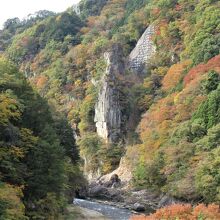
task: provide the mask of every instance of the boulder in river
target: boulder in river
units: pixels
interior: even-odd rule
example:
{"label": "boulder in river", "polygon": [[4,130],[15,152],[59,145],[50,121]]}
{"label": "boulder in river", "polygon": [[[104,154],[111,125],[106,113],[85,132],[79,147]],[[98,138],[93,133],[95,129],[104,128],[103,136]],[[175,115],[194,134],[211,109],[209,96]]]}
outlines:
{"label": "boulder in river", "polygon": [[113,174],[110,179],[110,180],[105,182],[104,185],[105,187],[110,188],[116,188],[121,187],[121,181],[118,175],[117,174]]}
{"label": "boulder in river", "polygon": [[136,202],[133,206],[133,210],[139,212],[145,211],[145,206],[144,205],[137,202],[137,204]]}
{"label": "boulder in river", "polygon": [[100,185],[97,185],[93,186],[93,187],[89,189],[89,196],[94,198],[98,198],[102,199],[105,198],[105,199],[110,197],[110,195],[108,189],[104,186]]}
{"label": "boulder in river", "polygon": [[120,190],[118,190],[114,188],[108,188],[103,185],[98,185],[91,187],[89,190],[88,195],[90,198],[94,198],[104,200],[119,202],[119,201],[123,201]]}

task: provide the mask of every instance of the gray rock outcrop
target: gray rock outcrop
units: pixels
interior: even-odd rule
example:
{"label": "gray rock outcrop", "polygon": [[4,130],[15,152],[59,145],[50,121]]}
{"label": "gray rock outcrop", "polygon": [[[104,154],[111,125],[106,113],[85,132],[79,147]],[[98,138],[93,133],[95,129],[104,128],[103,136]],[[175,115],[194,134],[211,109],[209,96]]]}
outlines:
{"label": "gray rock outcrop", "polygon": [[79,16],[81,13],[79,3],[75,4],[73,6],[73,11]]}
{"label": "gray rock outcrop", "polygon": [[109,181],[113,175],[117,175],[121,182],[121,185],[124,187],[128,187],[130,182],[132,179],[132,169],[131,164],[127,161],[125,157],[122,157],[120,161],[119,167],[115,170],[110,173],[103,176],[99,179],[104,183]]}
{"label": "gray rock outcrop", "polygon": [[[125,67],[121,50],[118,45],[114,45],[111,51],[105,53],[104,55],[107,65],[106,70],[101,79],[98,100],[95,107],[95,116],[94,120],[96,124],[97,134],[108,142],[112,143],[116,142],[121,139],[122,133],[123,122],[122,113],[122,107],[120,103],[120,92],[118,88],[120,75],[124,75]],[[148,63],[154,52],[155,48],[153,44],[152,37],[154,30],[152,25],[148,27],[139,40],[136,46],[130,54],[129,57],[129,68],[135,72],[139,72],[143,66]]]}
{"label": "gray rock outcrop", "polygon": [[172,197],[167,195],[163,195],[160,200],[158,204],[158,208],[162,208],[162,207],[174,204],[181,203],[181,202],[176,199]]}
{"label": "gray rock outcrop", "polygon": [[133,210],[137,211],[138,212],[146,211],[145,210],[145,206],[144,205],[137,202],[137,204],[136,202],[133,206]]}
{"label": "gray rock outcrop", "polygon": [[100,184],[94,183],[89,185],[88,196],[91,198],[99,199],[103,200],[114,201],[123,201],[122,194],[121,196],[122,192],[121,193],[120,189],[114,188],[110,188]]}
{"label": "gray rock outcrop", "polygon": [[123,63],[121,52],[118,46],[114,45],[111,51],[105,53],[104,55],[107,65],[106,70],[100,82],[100,87],[98,96],[98,100],[95,107],[95,116],[94,120],[96,124],[97,134],[108,142],[112,143],[117,142],[120,138],[122,131],[122,117],[120,101],[120,92],[118,89],[118,81],[119,83],[118,77],[124,73],[124,61]]}
{"label": "gray rock outcrop", "polygon": [[136,72],[140,71],[143,68],[144,64],[148,64],[151,57],[155,50],[155,48],[153,44],[152,38],[153,32],[154,34],[154,29],[153,25],[150,25],[145,31],[141,37],[138,41],[136,46],[132,51],[129,56],[129,68]]}

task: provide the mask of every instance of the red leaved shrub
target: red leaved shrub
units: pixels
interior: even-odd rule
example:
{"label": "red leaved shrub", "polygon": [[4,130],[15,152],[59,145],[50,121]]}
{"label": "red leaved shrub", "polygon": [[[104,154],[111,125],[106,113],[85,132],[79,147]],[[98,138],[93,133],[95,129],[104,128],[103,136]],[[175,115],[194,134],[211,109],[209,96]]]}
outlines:
{"label": "red leaved shrub", "polygon": [[184,78],[184,85],[186,85],[196,78],[200,75],[201,75],[211,70],[214,70],[220,73],[220,55],[218,55],[210,59],[206,64],[202,63],[191,69],[188,73]]}
{"label": "red leaved shrub", "polygon": [[206,206],[204,204],[200,204],[193,208],[191,204],[175,204],[160,209],[156,211],[157,212],[148,216],[141,215],[139,216],[133,216],[132,215],[131,220],[177,220],[175,219],[182,220],[199,220],[197,219],[204,220],[216,220],[220,219],[220,209],[219,205],[213,204]]}
{"label": "red leaved shrub", "polygon": [[188,59],[187,61],[180,63],[175,64],[171,66],[167,73],[164,77],[162,81],[162,89],[166,91],[167,91],[176,87],[180,81],[182,77],[183,72],[186,68],[186,67],[190,65],[191,63]]}

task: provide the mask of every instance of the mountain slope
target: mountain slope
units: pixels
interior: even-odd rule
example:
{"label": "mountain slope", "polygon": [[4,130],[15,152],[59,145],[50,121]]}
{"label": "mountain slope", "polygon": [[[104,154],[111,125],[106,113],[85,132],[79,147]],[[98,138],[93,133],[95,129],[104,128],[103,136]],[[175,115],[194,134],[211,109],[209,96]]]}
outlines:
{"label": "mountain slope", "polygon": [[[5,50],[5,54],[17,63],[31,83],[43,97],[47,99],[51,107],[65,115],[74,130],[75,135],[78,139],[80,153],[84,160],[84,171],[93,178],[99,175],[108,173],[118,166],[121,156],[125,156],[132,165],[133,183],[136,187],[147,188],[167,194],[183,200],[213,202],[219,202],[219,147],[219,104],[220,44],[219,40],[220,8],[220,1],[210,0],[158,0],[111,0],[107,1],[98,1],[90,8],[91,1],[84,1],[80,2],[81,12],[81,18],[69,9],[63,13],[47,17],[15,35]],[[154,43],[155,51],[144,67],[136,72],[129,69],[129,55],[141,36],[150,25],[154,28],[153,34],[148,40]],[[110,135],[117,133],[117,141],[109,141],[108,137],[103,139],[97,132],[95,116],[98,107],[108,111],[97,111],[105,114],[119,112],[120,118],[103,124]],[[109,97],[98,102],[101,93],[105,97],[109,96],[101,91],[113,91],[115,109],[101,107],[109,104]],[[118,59],[111,59],[105,54],[118,54]],[[120,125],[120,132],[118,136],[118,121]],[[114,79],[108,77],[111,72]],[[109,89],[103,89],[106,84]]]}
{"label": "mountain slope", "polygon": [[[71,129],[66,120],[58,114],[53,118],[47,102],[36,93],[22,75],[13,64],[3,57],[0,57],[0,147],[0,156],[1,160],[0,167],[0,172],[1,176],[0,181],[0,204],[1,210],[0,215],[2,219],[26,219],[24,215],[34,218],[49,218],[55,216],[60,215],[68,197],[67,195],[73,195],[75,187],[82,177],[77,167],[78,155]],[[48,209],[46,213],[43,210]]]}

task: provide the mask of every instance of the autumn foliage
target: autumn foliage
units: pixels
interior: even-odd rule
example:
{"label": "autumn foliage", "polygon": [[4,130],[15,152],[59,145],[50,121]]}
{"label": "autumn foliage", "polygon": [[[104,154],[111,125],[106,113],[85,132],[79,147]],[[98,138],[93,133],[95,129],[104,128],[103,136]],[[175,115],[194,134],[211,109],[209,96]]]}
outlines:
{"label": "autumn foliage", "polygon": [[38,79],[37,77],[37,80],[36,85],[38,89],[39,89],[43,88],[46,84],[48,80],[48,78],[47,77],[42,75],[41,77],[40,75]]}
{"label": "autumn foliage", "polygon": [[184,78],[184,84],[185,86],[198,77],[198,76],[203,75],[209,71],[212,70],[216,70],[214,71],[220,72],[220,55],[217,55],[211,59],[206,63],[202,63],[191,69],[188,73]]}
{"label": "autumn foliage", "polygon": [[162,86],[163,90],[167,91],[168,90],[174,88],[180,81],[183,75],[183,72],[190,63],[190,61],[188,60],[182,63],[179,63],[174,65],[170,68],[165,76],[162,81]]}
{"label": "autumn foliage", "polygon": [[[8,170],[9,162],[13,165],[5,177],[12,175],[15,180],[11,184],[19,185],[19,175],[23,174],[33,176],[30,165],[34,166],[34,179],[45,182],[45,190],[50,176],[54,183],[50,185],[51,190],[66,180],[58,178],[64,174],[55,167],[65,162],[55,150],[60,150],[59,140],[72,156],[73,133],[78,137],[78,148],[85,159],[87,173],[94,173],[99,169],[102,173],[109,172],[117,166],[123,151],[129,146],[132,150],[127,150],[127,158],[132,164],[133,183],[135,187],[158,191],[176,198],[197,201],[202,198],[205,203],[220,202],[219,192],[220,180],[219,176],[220,140],[220,100],[219,96],[220,86],[220,36],[220,1],[208,0],[96,0],[81,0],[79,4],[80,13],[78,16],[71,7],[62,13],[55,14],[47,12],[40,18],[31,17],[23,22],[16,19],[8,20],[0,32],[0,51],[16,63],[40,95],[48,101],[54,115],[49,121],[62,115],[62,120],[48,127],[48,114],[43,114],[40,107],[49,108],[35,100],[28,98],[31,92],[25,92],[23,85],[15,87],[10,75],[3,74],[12,72],[0,66],[0,84],[4,89],[4,93],[0,94],[0,142],[1,136],[5,137],[6,143],[1,145],[0,150],[3,160],[0,160],[0,181],[4,176],[3,171]],[[126,61],[143,33],[149,25],[153,25],[155,33],[150,37],[155,46],[155,51],[148,64],[143,68],[144,72],[133,73],[127,66],[114,69],[122,69],[117,77],[116,85],[109,84],[118,89],[122,122],[120,126],[125,128],[120,138],[123,144],[108,146],[97,136],[94,118],[96,104],[108,63],[102,55],[118,44],[122,51],[122,58]],[[215,205],[206,206],[200,205],[194,208],[190,205],[175,205],[157,211],[154,215],[146,217],[133,217],[139,219],[220,219]],[[34,135],[42,137],[42,141],[31,150],[37,154],[27,158],[29,163],[26,169],[31,172],[23,172],[26,159],[21,157],[22,153],[17,149],[21,144],[19,140],[21,133],[17,126],[24,132],[23,137],[29,136],[33,139],[32,135],[25,135],[23,128],[30,127]],[[31,216],[31,218],[43,218],[46,210],[54,210],[56,203],[48,208],[49,201],[59,201],[45,191],[44,196],[39,192],[36,196],[30,195],[29,205],[34,199],[44,199],[45,206],[39,200],[40,212],[33,210],[42,217]],[[38,172],[49,164],[38,164],[38,161],[46,161],[44,151],[48,152],[50,157],[51,171],[56,170],[54,178],[43,170],[39,179]],[[66,132],[66,117],[74,132]],[[39,189],[34,185],[24,196],[23,201],[27,200],[26,194]],[[7,162],[1,170],[1,162],[5,160]],[[72,171],[69,166],[65,166],[71,175]],[[1,124],[7,127],[6,131],[1,128]],[[60,130],[59,138],[54,138]],[[0,220],[1,216],[1,200],[0,202]],[[19,167],[17,161],[22,160]],[[15,176],[15,170],[20,171]],[[8,84],[4,84],[7,77]],[[8,144],[10,137],[12,144]],[[69,178],[73,181],[78,178]],[[27,146],[26,141],[22,146]],[[1,152],[1,147],[6,148]],[[37,186],[41,186],[37,180]],[[71,182],[71,186],[77,185]],[[15,155],[15,159],[10,156]]]}
{"label": "autumn foliage", "polygon": [[205,204],[200,204],[194,207],[193,208],[191,204],[176,204],[157,210],[156,213],[146,216],[140,215],[142,216],[134,216],[130,219],[133,220],[182,220],[206,220],[204,219],[215,220],[220,219],[220,209],[219,205],[211,204],[207,206],[203,205]]}

